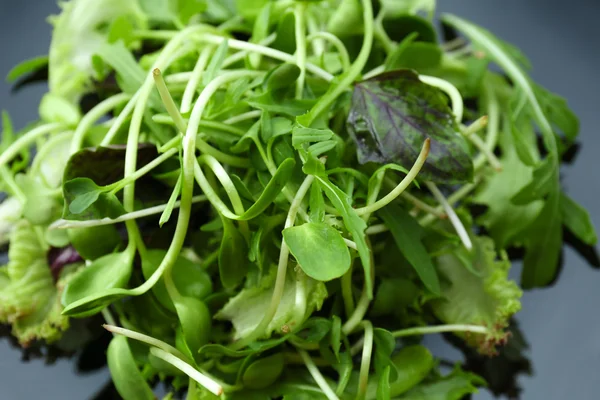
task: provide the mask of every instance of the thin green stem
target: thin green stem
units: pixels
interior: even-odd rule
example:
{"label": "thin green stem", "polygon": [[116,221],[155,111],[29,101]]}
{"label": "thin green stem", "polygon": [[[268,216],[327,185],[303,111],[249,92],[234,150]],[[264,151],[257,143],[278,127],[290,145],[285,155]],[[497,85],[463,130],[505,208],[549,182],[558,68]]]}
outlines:
{"label": "thin green stem", "polygon": [[190,78],[184,92],[181,103],[181,108],[180,106],[181,113],[186,113],[191,110],[193,98],[201,81],[202,75],[206,68],[210,60],[210,57],[214,49],[211,45],[201,51],[197,62],[193,70]]}
{"label": "thin green stem", "polygon": [[446,199],[441,192],[434,183],[430,182],[425,182],[425,183],[432,193],[436,199],[442,206],[447,214],[450,221],[464,245],[466,249],[470,251],[472,248],[472,242],[463,223],[457,215],[450,203]]}
{"label": "thin green stem", "polygon": [[[79,221],[73,221],[60,219],[49,226],[49,230],[58,229],[82,228],[105,225],[110,225],[132,220],[148,217],[149,216],[161,214],[168,207],[168,203],[140,210],[124,214],[114,219],[106,218],[93,220]],[[207,201],[207,196],[203,195],[199,195],[192,198],[192,203],[194,204]],[[181,203],[180,201],[176,201],[173,208],[179,208]]]}
{"label": "thin green stem", "polygon": [[299,99],[303,97],[304,86],[306,77],[307,48],[306,29],[306,4],[302,2],[298,2],[294,12],[295,20],[296,55],[296,63],[300,70],[300,74],[296,82],[296,98]]}
{"label": "thin green stem", "polygon": [[[296,63],[296,58],[292,55],[265,46],[234,39],[228,39],[223,37],[210,34],[205,34],[195,38],[201,42],[210,43],[216,45],[220,45],[224,40],[228,40],[229,47],[232,49],[246,51],[250,53],[256,53],[288,63]],[[333,75],[319,67],[311,63],[306,63],[306,70],[327,81],[333,80]]]}
{"label": "thin green stem", "polygon": [[143,167],[137,170],[132,174],[117,182],[106,187],[110,188],[112,193],[116,193],[122,189],[126,186],[142,177],[167,160],[175,155],[179,151],[176,149],[171,149],[164,153],[163,153],[149,163]]}
{"label": "thin green stem", "polygon": [[166,352],[170,353],[178,357],[184,359],[188,358],[176,348],[162,341],[147,335],[138,332],[113,325],[108,324],[104,324],[103,327],[108,331],[112,333],[121,335],[127,337],[131,339],[136,340],[154,347],[159,348]]}
{"label": "thin green stem", "polygon": [[327,382],[311,358],[305,350],[298,349],[298,353],[299,353],[303,361],[309,372],[321,390],[328,400],[339,400],[338,396]]}
{"label": "thin green stem", "polygon": [[108,98],[101,102],[93,108],[82,118],[77,127],[73,136],[70,153],[73,154],[81,149],[85,135],[87,132],[97,120],[101,118],[116,107],[125,102],[130,100],[131,96],[125,93],[121,93]]}
{"label": "thin green stem", "polygon": [[224,124],[232,125],[252,119],[260,118],[261,114],[262,116],[262,111],[258,110],[254,110],[256,111],[250,111],[230,118],[222,122],[226,123]]}
{"label": "thin green stem", "polygon": [[352,279],[353,265],[342,277],[341,280],[341,284],[342,296],[344,304],[345,312],[347,318],[351,317],[355,310],[355,305],[353,292],[352,285]]}
{"label": "thin green stem", "polygon": [[[287,272],[288,263],[290,252],[288,247],[284,241],[282,241],[280,252],[276,279],[270,304],[268,308],[264,311],[264,315],[262,319],[253,331],[247,336],[232,344],[232,349],[239,349],[244,347],[261,336],[270,324],[278,309],[284,290]],[[284,229],[292,227],[294,225],[298,211],[301,208],[302,202],[314,180],[314,175],[307,176],[297,192],[290,206],[284,227]]]}
{"label": "thin green stem", "polygon": [[349,54],[343,42],[336,36],[328,32],[324,31],[322,32],[315,32],[311,34],[307,37],[307,41],[311,42],[319,39],[326,40],[334,46],[338,53],[342,67],[343,71],[347,71],[351,68],[351,63]]}
{"label": "thin green stem", "polygon": [[37,127],[21,136],[8,147],[0,156],[0,166],[4,166],[20,153],[21,151],[29,146],[39,138],[43,136],[59,129],[63,129],[65,126],[60,123],[49,123]]}
{"label": "thin green stem", "polygon": [[[481,180],[481,176],[477,176],[474,183],[467,184],[463,186],[451,195],[448,197],[447,201],[450,205],[454,204],[466,196],[477,187],[478,184]],[[432,223],[437,217],[431,214],[422,218],[419,222],[422,226],[426,226]],[[443,211],[445,207],[439,206],[437,211]]]}
{"label": "thin green stem", "polygon": [[366,396],[369,378],[369,371],[372,357],[374,333],[372,323],[369,321],[362,321],[362,326],[365,330],[364,339],[364,344],[362,353],[360,370],[359,375],[358,393],[356,398],[359,400],[363,400]]}
{"label": "thin green stem", "polygon": [[332,85],[329,89],[317,102],[313,107],[303,118],[302,124],[310,126],[319,116],[325,112],[338,97],[342,93],[347,90],[361,73],[365,66],[371,53],[373,42],[374,29],[373,18],[373,12],[371,0],[362,0],[364,24],[364,41],[360,53],[348,71],[341,75],[337,84]]}
{"label": "thin green stem", "polygon": [[428,137],[424,143],[421,151],[414,165],[402,181],[389,193],[381,199],[376,202],[357,209],[354,211],[359,215],[371,214],[384,207],[394,201],[398,196],[404,192],[417,176],[424,164],[429,153],[430,145],[430,140]]}
{"label": "thin green stem", "polygon": [[220,383],[217,382],[213,379],[199,371],[178,357],[174,356],[174,355],[159,348],[151,348],[150,351],[153,355],[165,361],[186,374],[192,379],[212,393],[216,396],[223,394],[223,388]]}
{"label": "thin green stem", "polygon": [[0,175],[2,179],[14,196],[23,204],[28,200],[24,193],[18,185],[15,180],[13,175],[6,165],[0,165]]}
{"label": "thin green stem", "polygon": [[162,76],[161,70],[159,68],[155,68],[152,72],[155,83],[164,106],[166,110],[173,120],[178,130],[183,134],[186,130],[186,124],[170,93]]}
{"label": "thin green stem", "polygon": [[431,86],[437,87],[439,89],[445,92],[450,98],[452,106],[453,113],[458,123],[462,121],[464,113],[464,103],[461,95],[459,90],[455,86],[449,82],[443,79],[437,77],[421,75],[419,77],[421,81]]}
{"label": "thin green stem", "polygon": [[410,336],[416,336],[420,335],[441,333],[460,332],[468,332],[484,334],[488,333],[489,331],[486,327],[478,325],[472,325],[456,324],[452,325],[428,326],[411,328],[395,331],[391,333],[396,338]]}
{"label": "thin green stem", "polygon": [[241,168],[249,168],[251,164],[249,159],[228,154],[221,151],[212,146],[208,143],[198,137],[196,140],[196,146],[198,150],[202,153],[212,156],[213,158],[231,166]]}
{"label": "thin green stem", "polygon": [[[33,176],[41,176],[44,180],[46,184],[50,187],[46,179],[47,178],[43,172],[42,167],[45,163],[58,161],[56,156],[50,154],[54,149],[60,145],[64,145],[66,149],[68,142],[69,144],[74,133],[71,131],[66,131],[49,138],[43,146],[37,149],[37,153],[30,167],[29,174]],[[60,186],[60,179],[55,179],[56,184]],[[62,162],[66,163],[67,159]],[[49,178],[55,178],[54,176]]]}
{"label": "thin green stem", "polygon": [[353,313],[350,317],[345,323],[342,328],[342,332],[346,335],[348,335],[354,331],[360,324],[366,314],[368,308],[370,304],[369,294],[365,285],[362,292],[361,296]]}
{"label": "thin green stem", "polygon": [[123,125],[125,121],[129,116],[132,112],[137,102],[139,95],[140,91],[138,90],[129,101],[123,109],[119,115],[113,122],[110,127],[109,130],[101,142],[100,146],[104,147],[109,145],[113,141],[119,130]]}

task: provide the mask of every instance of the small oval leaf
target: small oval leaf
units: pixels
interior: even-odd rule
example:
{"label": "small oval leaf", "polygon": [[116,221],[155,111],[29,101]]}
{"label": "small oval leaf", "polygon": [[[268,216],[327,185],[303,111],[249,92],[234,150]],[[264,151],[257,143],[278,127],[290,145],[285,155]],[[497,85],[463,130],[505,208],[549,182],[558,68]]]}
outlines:
{"label": "small oval leaf", "polygon": [[119,394],[126,400],[154,400],[155,397],[151,389],[138,368],[126,337],[122,336],[115,336],[111,341],[107,350],[107,361],[113,382]]}
{"label": "small oval leaf", "polygon": [[284,363],[284,358],[283,353],[276,353],[274,355],[260,359],[252,363],[245,371],[242,379],[245,387],[253,389],[260,389],[265,388],[275,383],[283,371]]}
{"label": "small oval leaf", "polygon": [[335,229],[328,224],[316,222],[310,222],[299,226],[288,228],[283,231],[283,236],[286,243],[302,269],[309,277],[321,281],[329,281],[340,277],[348,271],[351,265],[351,257],[347,246],[341,234]]}

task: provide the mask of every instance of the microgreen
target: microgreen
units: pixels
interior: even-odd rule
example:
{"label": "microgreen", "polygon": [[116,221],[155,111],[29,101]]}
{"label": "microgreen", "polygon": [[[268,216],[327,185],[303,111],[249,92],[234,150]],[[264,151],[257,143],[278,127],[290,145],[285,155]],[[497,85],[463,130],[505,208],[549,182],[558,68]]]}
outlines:
{"label": "microgreen", "polygon": [[[443,376],[437,360],[419,340],[425,334],[449,333],[484,355],[494,355],[509,339],[509,320],[520,308],[521,289],[548,285],[556,276],[564,228],[588,246],[598,240],[587,211],[560,188],[560,157],[576,140],[579,122],[564,100],[531,81],[528,61],[517,49],[470,22],[447,14],[441,22],[465,36],[446,44],[437,37],[433,21],[435,1],[302,0],[140,0],[136,2],[70,0],[54,22],[50,55],[22,63],[8,74],[11,81],[49,64],[49,91],[39,103],[40,122],[16,134],[5,112],[0,150],[0,184],[9,197],[0,206],[0,239],[9,242],[9,263],[0,269],[0,323],[11,323],[20,343],[59,340],[70,319],[102,314],[113,337],[106,352],[116,391],[126,400],[153,398],[152,385],[158,380],[172,381],[172,391],[188,388],[187,398],[274,399],[459,399],[486,384],[484,379],[459,367]],[[521,286],[509,279],[509,251],[515,247],[525,248]],[[59,275],[47,256],[57,249],[75,255]],[[98,102],[84,111],[80,102],[91,90]],[[473,204],[486,207],[473,217]],[[29,148],[37,150],[30,166]],[[538,148],[537,129],[545,147]],[[492,61],[503,71],[487,68]]]}

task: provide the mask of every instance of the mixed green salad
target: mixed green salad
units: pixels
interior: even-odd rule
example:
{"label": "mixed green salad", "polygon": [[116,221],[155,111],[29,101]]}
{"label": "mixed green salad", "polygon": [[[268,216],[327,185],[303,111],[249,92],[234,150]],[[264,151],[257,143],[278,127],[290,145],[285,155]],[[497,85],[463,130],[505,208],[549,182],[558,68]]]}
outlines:
{"label": "mixed green salad", "polygon": [[[442,36],[435,27],[435,0],[74,0],[62,3],[60,14],[51,18],[53,32],[49,55],[22,62],[7,78],[15,82],[46,70],[49,89],[39,104],[39,120],[16,133],[4,112],[0,160],[1,185],[6,197],[0,205],[0,239],[8,248],[8,263],[0,269],[0,323],[9,324],[22,347],[50,344],[76,350],[105,328],[113,334],[105,354],[116,390],[125,400],[154,399],[155,384],[165,381],[169,398],[206,399],[461,399],[487,384],[485,377],[434,357],[421,340],[428,334],[442,333],[468,350],[492,358],[512,344],[510,318],[519,311],[522,289],[547,286],[557,276],[564,231],[592,246],[597,240],[587,212],[561,189],[559,167],[578,136],[578,121],[561,98],[531,81],[527,57],[483,28],[451,14],[441,16]],[[520,282],[509,280],[510,249],[520,249],[524,264]]]}

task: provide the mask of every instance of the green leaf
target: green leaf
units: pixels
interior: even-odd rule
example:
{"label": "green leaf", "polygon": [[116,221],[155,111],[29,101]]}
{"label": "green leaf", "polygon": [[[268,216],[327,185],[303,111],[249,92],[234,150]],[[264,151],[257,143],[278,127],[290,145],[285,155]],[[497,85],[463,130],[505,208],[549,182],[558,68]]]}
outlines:
{"label": "green leaf", "polygon": [[135,29],[130,19],[125,16],[120,16],[114,20],[111,24],[109,31],[108,38],[108,43],[113,43],[117,42],[121,40],[126,45],[127,45],[136,40],[134,29]]}
{"label": "green leaf", "polygon": [[240,15],[249,20],[254,20],[269,1],[270,0],[235,0],[236,9]]}
{"label": "green leaf", "polygon": [[274,384],[282,374],[285,365],[283,353],[276,353],[272,355],[258,360],[249,365],[247,369],[244,372],[242,380],[245,387],[252,389],[261,389],[266,388]]}
{"label": "green leaf", "polygon": [[597,235],[589,214],[583,207],[565,193],[561,193],[560,200],[560,204],[561,216],[564,224],[575,236],[588,245],[593,246],[597,243]]}
{"label": "green leaf", "polygon": [[249,106],[265,111],[286,115],[292,117],[296,117],[305,114],[317,101],[313,99],[293,99],[289,98],[279,99],[275,99],[272,94],[274,92],[266,92],[266,93],[248,98],[246,101]]}
{"label": "green leaf", "polygon": [[479,392],[477,386],[484,386],[486,383],[484,379],[472,373],[462,371],[460,367],[456,367],[452,373],[440,380],[434,381],[430,383],[424,383],[416,387],[405,395],[399,398],[401,400],[461,400],[467,395]]}
{"label": "green leaf", "polygon": [[[381,328],[374,328],[374,341],[375,347],[373,363],[374,363],[375,369],[377,376],[381,376],[387,368],[393,365],[391,356],[396,347],[396,340],[390,332]],[[394,368],[392,376],[392,380],[396,380],[396,372]]]}
{"label": "green leaf", "polygon": [[310,211],[310,218],[311,222],[316,222],[320,223],[324,222],[325,214],[325,207],[323,193],[320,184],[312,184],[311,187],[309,207]]}
{"label": "green leaf", "polygon": [[185,342],[187,355],[193,359],[197,355],[200,348],[209,342],[212,324],[210,312],[204,302],[195,298],[189,297],[180,297],[173,300]]}
{"label": "green leaf", "polygon": [[315,344],[321,342],[327,335],[331,331],[332,327],[332,322],[326,318],[316,317],[312,317],[302,325],[302,329],[298,333],[294,335],[296,342],[308,344]]}
{"label": "green leaf", "polygon": [[212,56],[210,62],[207,67],[202,76],[202,84],[205,88],[216,76],[221,69],[229,48],[228,43],[225,39],[219,46],[215,52]]}
{"label": "green leaf", "polygon": [[327,30],[338,37],[351,36],[363,33],[363,11],[359,0],[342,0],[331,17],[328,20]]}
{"label": "green leaf", "polygon": [[[96,54],[101,57],[104,62],[112,67],[116,72],[118,76],[118,82],[123,92],[134,95],[142,85],[146,78],[147,74],[142,68],[131,53],[123,43],[122,40],[112,44],[104,43],[98,48]],[[153,91],[149,100],[152,107],[156,109],[162,109],[163,106],[157,91]]]}
{"label": "green leaf", "polygon": [[[67,229],[67,232],[69,241],[81,257],[86,260],[95,260],[113,252],[118,248],[122,241],[118,231],[115,225],[102,225],[92,227]],[[102,241],[97,239],[102,237]]]}
{"label": "green leaf", "polygon": [[420,174],[424,179],[446,184],[470,182],[473,177],[473,162],[464,138],[458,131],[456,123],[445,96],[440,90],[420,81],[418,75],[409,70],[400,70],[382,74],[372,79],[356,84],[347,125],[350,134],[357,146],[358,159],[361,164],[369,162],[398,164],[407,167],[413,165],[426,139],[431,138],[430,152]]}
{"label": "green leaf", "polygon": [[[261,8],[256,16],[256,19],[253,26],[252,35],[249,42],[254,43],[258,43],[265,39],[268,35],[270,26],[271,14],[272,6],[273,2],[266,2],[262,8]],[[255,69],[259,68],[262,57],[260,54],[250,54],[248,57],[251,66]]]}
{"label": "green leaf", "polygon": [[349,270],[351,265],[351,256],[342,236],[339,232],[328,224],[315,222],[309,222],[302,225],[288,228],[283,231],[283,235],[285,242],[288,246],[292,255],[296,258],[300,267],[308,276],[319,281],[328,281],[339,278]]}
{"label": "green leaf", "polygon": [[43,68],[47,68],[49,59],[47,55],[42,56],[38,56],[24,61],[15,66],[11,69],[7,75],[6,79],[10,84],[16,81],[20,78],[27,74],[32,73]]}
{"label": "green leaf", "polygon": [[396,378],[391,380],[390,389],[390,393],[392,397],[399,396],[412,388],[424,380],[434,367],[435,363],[433,356],[427,348],[421,345],[413,345],[403,348],[396,354],[392,358],[393,365],[396,371]]}
{"label": "green leaf", "polygon": [[[175,261],[171,269],[171,275],[176,288],[181,295],[188,298],[194,298],[200,300],[205,299],[212,291],[212,283],[209,275],[203,270],[201,266],[180,255]],[[167,253],[165,250],[153,249],[148,249],[142,260],[142,269],[143,275],[146,280],[150,278],[160,265]],[[177,312],[168,293],[164,281],[162,277],[152,288],[152,292],[160,304],[166,309],[172,312]]]}
{"label": "green leaf", "polygon": [[168,222],[170,218],[176,202],[179,197],[181,193],[182,178],[182,174],[180,173],[175,186],[171,195],[167,203],[167,205],[161,216],[159,220],[159,226],[161,227]]}
{"label": "green leaf", "polygon": [[422,229],[417,222],[411,215],[399,206],[389,205],[379,211],[378,214],[389,228],[400,251],[413,267],[421,280],[428,290],[436,295],[440,295],[440,283],[434,266],[428,253],[421,240],[422,233]]}
{"label": "green leaf", "polygon": [[288,10],[281,15],[280,15],[276,31],[276,40],[271,45],[272,48],[282,51],[286,53],[293,54],[296,52],[296,41],[295,28],[296,22],[294,10]]}
{"label": "green leaf", "polygon": [[557,95],[552,93],[541,86],[536,84],[533,84],[535,95],[538,100],[543,111],[553,125],[561,131],[569,142],[574,142],[578,135],[579,131],[579,121],[577,117],[569,107],[565,99]]}
{"label": "green leaf", "polygon": [[[533,116],[540,127],[544,140],[545,146],[549,153],[553,154],[557,154],[557,145],[550,121],[545,113],[535,92],[535,88],[530,79],[522,69],[520,64],[523,64],[523,58],[516,48],[509,46],[488,31],[472,23],[453,15],[446,14],[442,17],[442,21],[463,33],[484,50],[486,54],[504,70],[510,78],[516,88],[521,91]],[[558,190],[558,169],[555,174],[556,181],[555,186],[555,191]]]}
{"label": "green leaf", "polygon": [[545,202],[544,206],[537,217],[523,233],[523,241],[526,249],[521,280],[521,284],[524,289],[530,289],[536,287],[543,287],[551,283],[555,277],[558,269],[562,242],[562,226],[560,206],[560,193],[552,193]]}
{"label": "green leaf", "polygon": [[47,92],[42,98],[39,107],[39,112],[41,119],[45,122],[58,122],[73,127],[77,125],[81,119],[81,114],[78,108],[61,97]]}
{"label": "green leaf", "polygon": [[[123,178],[123,173],[125,165],[126,146],[118,145],[93,148],[85,148],[72,155],[69,159],[63,173],[63,183],[77,178],[89,178],[98,185],[105,186],[116,182]],[[147,144],[141,144],[138,146],[137,159],[137,169],[141,168],[158,156],[156,146]]]}
{"label": "green leaf", "polygon": [[365,275],[365,280],[366,290],[372,300],[373,292],[373,281],[371,275],[372,266],[371,263],[371,252],[367,244],[365,232],[366,228],[366,224],[363,219],[359,217],[352,206],[352,201],[344,192],[332,183],[326,177],[318,176],[316,178],[325,194],[333,205],[342,216],[346,228],[350,233],[357,246],[358,251]]}
{"label": "green leaf", "polygon": [[376,396],[376,400],[391,400],[390,383],[390,378],[391,366],[387,366],[384,370],[379,379]]}
{"label": "green leaf", "polygon": [[[474,237],[473,242],[474,247],[471,253],[462,247],[457,248],[453,253],[442,254],[435,259],[439,272],[444,275],[447,281],[442,287],[442,299],[436,300],[432,303],[435,315],[445,323],[450,324],[458,323],[480,325],[487,327],[489,331],[485,334],[470,334],[466,336],[461,333],[456,333],[459,337],[464,337],[469,345],[476,348],[483,354],[494,354],[497,345],[503,345],[507,339],[507,334],[504,330],[508,325],[510,317],[521,309],[520,298],[523,292],[515,282],[508,280],[508,275],[511,265],[504,251],[499,254],[495,251],[493,242],[490,238],[482,237]],[[479,273],[474,275],[464,264],[465,260],[473,265],[469,268]],[[460,252],[462,256],[456,256]]]}
{"label": "green leaf", "polygon": [[525,205],[537,200],[541,199],[549,193],[553,191],[555,184],[555,161],[553,156],[550,156],[544,160],[533,170],[533,174],[531,182],[526,186],[521,189],[518,193],[511,198],[511,203],[518,205]]}
{"label": "green leaf", "polygon": [[234,225],[232,221],[220,214],[223,227],[223,235],[220,246],[218,260],[220,281],[225,288],[230,289],[240,284],[248,271],[247,246],[246,240]]}
{"label": "green leaf", "polygon": [[396,49],[394,53],[391,53],[386,62],[386,70],[388,71],[406,68],[407,69],[413,69],[418,71],[429,70],[437,67],[441,64],[442,58],[442,51],[438,45],[425,42],[414,42],[408,44],[401,48]]}
{"label": "green leaf", "polygon": [[131,400],[155,400],[155,395],[137,366],[127,338],[123,336],[117,335],[111,341],[107,350],[107,360],[110,373],[114,384],[118,392],[124,399]]}
{"label": "green leaf", "polygon": [[[264,311],[271,302],[276,274],[276,268],[271,270],[269,274],[262,278],[258,286],[242,289],[215,315],[215,319],[228,320],[234,325],[234,340],[244,337],[252,332],[260,322],[264,315]],[[273,332],[280,332],[282,327],[293,317],[296,301],[296,279],[293,274],[287,274],[281,299],[276,313],[262,337],[269,338]],[[316,281],[307,277],[305,281],[305,294],[306,308],[305,315],[309,315],[316,310],[320,309],[327,295],[327,290],[324,283]]]}
{"label": "green leaf", "polygon": [[179,17],[182,23],[185,25],[189,24],[191,18],[195,16],[200,14],[206,10],[207,6],[206,0],[178,0],[178,7]]}
{"label": "green leaf", "polygon": [[474,203],[486,205],[488,208],[485,214],[477,221],[485,226],[494,240],[498,248],[505,248],[511,244],[517,243],[520,235],[527,227],[531,225],[541,211],[544,204],[541,200],[522,205],[515,204],[510,200],[533,180],[533,169],[522,162],[514,149],[517,144],[512,140],[512,135],[502,135],[501,144],[503,155],[502,162],[503,168],[501,172],[490,171],[491,176],[484,181],[473,197]]}
{"label": "green leaf", "polygon": [[298,78],[301,72],[300,68],[294,64],[284,63],[270,70],[266,75],[264,79],[263,86],[266,92],[276,92],[289,89]]}
{"label": "green leaf", "polygon": [[342,325],[341,318],[336,315],[332,316],[332,321],[330,333],[330,345],[337,360],[340,361],[341,335],[342,335]]}
{"label": "green leaf", "polygon": [[10,233],[10,242],[8,252],[8,264],[0,269],[0,323],[7,325],[11,323],[13,335],[24,348],[38,341],[49,343],[56,342],[69,327],[69,319],[61,314],[60,293],[59,288],[63,288],[73,274],[63,272],[55,284],[47,259],[47,245],[37,233],[35,227],[25,220],[21,219],[15,224]]}
{"label": "green leaf", "polygon": [[333,131],[327,129],[323,129],[307,128],[303,126],[296,124],[292,130],[292,145],[297,149],[301,148],[303,144],[308,143],[321,142],[325,141],[329,141],[334,135]]}
{"label": "green leaf", "polygon": [[420,292],[420,288],[410,280],[399,278],[387,278],[382,281],[377,290],[373,304],[370,311],[371,315],[378,317],[386,315],[392,315],[396,312],[414,304]]}
{"label": "green leaf", "polygon": [[[109,254],[98,258],[76,275],[68,284],[63,292],[62,303],[65,307],[89,296],[104,292],[108,289],[118,288],[122,288],[126,286],[132,273],[133,267],[133,253],[130,249],[121,253]],[[102,306],[85,312],[70,315],[78,317],[86,317],[92,315],[101,311]]]}
{"label": "green leaf", "polygon": [[63,194],[65,201],[65,206],[63,212],[63,218],[70,220],[83,220],[109,218],[114,219],[126,213],[122,205],[115,195],[98,186],[91,180],[87,178],[77,178],[64,183],[63,188]]}
{"label": "green leaf", "polygon": [[17,184],[20,188],[26,199],[23,205],[23,216],[34,225],[47,225],[54,221],[60,216],[62,209],[62,203],[56,195],[54,191],[46,188],[44,184],[37,179],[35,179],[28,175],[19,174],[14,178]]}

